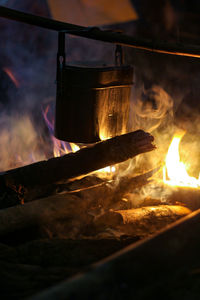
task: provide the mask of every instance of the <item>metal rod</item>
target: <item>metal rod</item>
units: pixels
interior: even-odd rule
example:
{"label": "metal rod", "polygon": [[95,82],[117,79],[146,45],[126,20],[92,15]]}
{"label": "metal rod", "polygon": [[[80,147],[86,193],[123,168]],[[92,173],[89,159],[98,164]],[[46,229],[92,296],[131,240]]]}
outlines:
{"label": "metal rod", "polygon": [[58,46],[57,61],[57,65],[59,69],[62,69],[65,65],[65,33],[61,31],[58,34]]}
{"label": "metal rod", "polygon": [[63,22],[53,20],[48,18],[42,17],[27,13],[22,12],[1,6],[0,7],[0,16],[5,18],[48,29],[52,30],[61,31],[65,31],[73,35],[79,36],[95,40],[112,43],[152,52],[185,56],[191,57],[200,58],[200,46],[191,45],[187,45],[162,42],[157,42],[150,40],[140,39],[136,39],[133,37],[119,33],[104,30],[94,27],[85,27]]}
{"label": "metal rod", "polygon": [[64,87],[63,82],[64,84],[63,75],[63,69],[65,66],[65,34],[63,31],[59,31],[58,36],[58,45],[57,62],[57,73],[56,77],[57,85],[57,99],[63,99],[64,91]]}

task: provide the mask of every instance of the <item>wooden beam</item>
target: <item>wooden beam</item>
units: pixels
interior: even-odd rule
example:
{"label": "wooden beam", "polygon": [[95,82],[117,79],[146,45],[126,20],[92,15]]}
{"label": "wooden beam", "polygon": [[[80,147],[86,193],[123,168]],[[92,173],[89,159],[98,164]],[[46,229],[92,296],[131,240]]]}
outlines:
{"label": "wooden beam", "polygon": [[192,57],[200,58],[200,47],[193,45],[185,45],[178,43],[178,44],[163,42],[158,42],[146,39],[137,39],[131,36],[125,35],[120,33],[103,30],[96,27],[85,27],[63,22],[57,21],[47,18],[42,17],[8,8],[0,5],[0,17],[1,17],[17,21],[47,29],[59,31],[65,31],[70,34],[87,38],[116,44],[131,47],[137,49],[159,53],[178,55]]}

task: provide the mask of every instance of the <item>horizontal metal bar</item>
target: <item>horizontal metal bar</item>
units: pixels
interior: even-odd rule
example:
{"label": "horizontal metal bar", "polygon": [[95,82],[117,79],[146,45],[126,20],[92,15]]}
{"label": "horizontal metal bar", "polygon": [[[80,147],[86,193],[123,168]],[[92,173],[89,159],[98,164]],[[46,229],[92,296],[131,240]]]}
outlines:
{"label": "horizontal metal bar", "polygon": [[70,85],[71,88],[75,88],[85,90],[106,90],[116,88],[114,89],[119,88],[123,88],[132,87],[133,83],[132,81],[132,84],[125,84],[119,85],[121,84],[115,85],[110,85],[99,87],[87,87],[76,85]]}
{"label": "horizontal metal bar", "polygon": [[43,17],[27,13],[22,12],[1,6],[0,7],[0,17],[1,17],[21,22],[28,24],[33,25],[52,30],[61,31],[65,31],[73,35],[79,36],[95,40],[117,44],[137,49],[159,53],[178,55],[191,57],[200,58],[200,46],[179,44],[162,42],[156,42],[151,40],[143,39],[137,39],[131,36],[115,32],[103,30],[95,27],[85,27],[63,22],[58,21]]}
{"label": "horizontal metal bar", "polygon": [[132,299],[136,300],[147,299],[179,299],[184,298],[186,291],[188,296],[184,299],[199,299],[195,296],[200,294],[199,279],[199,263],[200,241],[199,237],[200,231],[200,209],[185,217],[154,235],[131,245],[95,264],[89,267],[85,273],[81,273],[50,288],[31,298],[31,300],[41,300],[90,299],[94,299],[97,294],[99,299]]}

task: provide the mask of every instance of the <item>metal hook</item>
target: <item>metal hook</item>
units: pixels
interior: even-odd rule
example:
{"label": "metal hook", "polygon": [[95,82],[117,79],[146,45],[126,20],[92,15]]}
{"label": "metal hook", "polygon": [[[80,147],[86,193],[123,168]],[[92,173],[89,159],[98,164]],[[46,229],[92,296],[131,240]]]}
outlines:
{"label": "metal hook", "polygon": [[120,45],[116,45],[115,54],[115,64],[116,66],[120,66],[123,65],[124,61],[123,52],[122,46]]}

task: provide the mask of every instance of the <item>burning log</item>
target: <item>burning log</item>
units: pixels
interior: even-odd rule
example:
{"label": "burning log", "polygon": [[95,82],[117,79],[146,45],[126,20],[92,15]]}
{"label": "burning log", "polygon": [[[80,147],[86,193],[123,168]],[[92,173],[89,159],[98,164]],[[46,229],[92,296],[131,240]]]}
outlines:
{"label": "burning log", "polygon": [[[32,202],[22,205],[18,205],[5,209],[0,210],[0,236],[5,236],[10,233],[17,231],[27,227],[37,226],[42,227],[43,224],[52,223],[57,219],[68,218],[75,218],[75,213],[78,219],[82,222],[84,222],[85,215],[83,212],[84,201],[77,196],[73,195],[64,195],[58,195],[55,197],[50,197],[36,200]],[[89,219],[89,214],[86,218]],[[76,214],[75,211],[75,206],[76,208]]]}
{"label": "burning log", "polygon": [[[75,195],[79,195],[83,198],[88,202],[90,202],[87,207],[90,208],[91,203],[95,206],[100,206],[106,209],[116,209],[116,205],[119,206],[117,209],[121,209],[121,205],[122,199],[127,193],[147,184],[151,181],[151,177],[161,168],[158,167],[142,174],[135,176],[122,177],[116,180],[115,179],[107,181],[101,181],[96,184],[90,184],[93,182],[99,181],[100,179],[93,176],[87,176],[82,179],[67,183],[67,185],[63,185],[68,188],[68,192]],[[82,186],[88,178],[92,178],[88,182],[89,186]],[[130,208],[130,204],[125,205],[123,200],[123,209]]]}
{"label": "burning log", "polygon": [[[102,207],[106,209],[115,205],[117,201],[120,201],[119,195],[123,196],[123,192],[127,191],[124,188],[120,194],[120,186],[124,187],[125,183],[125,178],[123,178],[116,189],[116,194],[113,186],[116,182],[112,182],[108,185],[107,183],[103,182],[98,183],[92,187],[87,188],[87,182],[91,183],[91,180],[80,180],[81,184],[86,185],[82,190],[77,188],[80,184],[78,180],[68,184],[69,192],[65,192],[65,194],[59,194],[40,199],[22,205],[18,205],[6,209],[0,210],[0,236],[4,236],[12,232],[19,231],[27,227],[40,227],[52,223],[58,219],[64,219],[66,224],[69,218],[71,224],[73,223],[72,219],[77,220],[81,224],[86,224],[92,220],[91,215],[87,213],[91,210],[91,207]],[[148,180],[156,170],[153,170],[141,175],[127,179],[127,185],[133,189],[145,184],[147,184]],[[75,191],[70,191],[70,188],[76,188]]]}
{"label": "burning log", "polygon": [[[105,228],[112,228],[121,232],[127,236],[138,237],[148,236],[191,212],[189,209],[182,206],[175,206],[163,205],[152,207],[146,207],[126,210],[110,211],[99,217],[95,218],[89,214],[87,209],[88,205],[78,196],[70,195],[65,194],[38,200],[6,209],[0,211],[0,236],[2,241],[12,233],[15,232],[20,235],[23,235],[23,230],[27,228],[39,228],[38,233],[41,233],[44,227],[48,232],[53,226],[52,234],[57,228],[57,222],[59,228],[61,223],[63,228],[57,233],[58,236],[64,233],[66,237],[71,238],[75,236],[79,236],[84,230],[83,228],[92,226],[91,230],[97,233],[105,231]],[[26,239],[27,231],[22,239]]]}
{"label": "burning log", "polygon": [[155,147],[152,143],[154,139],[150,134],[140,130],[132,132],[103,141],[82,149],[75,153],[68,154],[61,157],[49,159],[48,161],[43,161],[5,172],[0,175],[0,189],[3,194],[9,189],[18,194],[21,202],[29,191],[30,192],[39,187],[44,186],[58,182],[65,182],[71,179],[111,165],[125,161],[139,154],[154,150]]}
{"label": "burning log", "polygon": [[157,167],[147,172],[140,175],[134,177],[129,175],[130,176],[126,177],[127,176],[120,178],[119,182],[114,192],[114,194],[113,198],[115,198],[115,201],[119,200],[127,193],[134,190],[135,189],[150,183],[150,179],[154,174],[160,170],[160,166]]}
{"label": "burning log", "polygon": [[127,234],[139,236],[147,236],[154,233],[164,227],[177,220],[178,219],[191,213],[191,210],[187,208],[182,206],[162,205],[152,206],[133,209],[113,211],[110,211],[99,217],[96,221],[96,225],[102,227],[112,227],[117,228],[123,231]]}
{"label": "burning log", "polygon": [[[172,222],[190,213],[190,209],[183,206],[161,205],[150,207],[145,207],[134,209],[124,209],[121,202],[117,203],[119,197],[115,202],[113,187],[101,182],[92,188],[80,190],[63,194],[59,194],[27,203],[23,205],[17,205],[0,211],[0,236],[5,236],[13,232],[23,230],[28,227],[49,228],[51,232],[56,231],[56,223],[62,223],[63,231],[69,237],[86,228],[88,224],[93,224],[95,229],[100,230],[104,227],[113,227],[125,232],[130,235],[139,236],[149,235]],[[147,183],[148,176],[152,176],[152,171],[139,176],[133,177],[132,180],[136,187],[139,185]],[[124,210],[116,210],[107,212],[99,217],[96,217],[95,214],[99,215],[102,207],[105,211],[112,207],[123,207]],[[131,180],[128,177],[128,182]]]}

